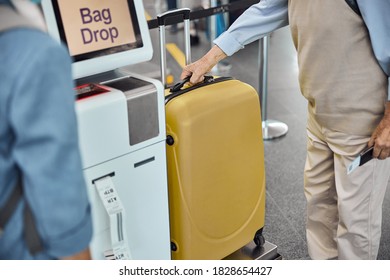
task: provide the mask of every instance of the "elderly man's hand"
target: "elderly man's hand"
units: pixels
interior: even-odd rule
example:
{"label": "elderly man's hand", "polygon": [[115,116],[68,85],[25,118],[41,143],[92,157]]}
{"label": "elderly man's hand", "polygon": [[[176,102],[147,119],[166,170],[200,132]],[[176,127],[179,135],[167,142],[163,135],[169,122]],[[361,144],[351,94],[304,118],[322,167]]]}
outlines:
{"label": "elderly man's hand", "polygon": [[203,81],[204,75],[208,72],[221,60],[227,56],[219,47],[215,45],[210,51],[197,61],[186,66],[183,70],[180,78],[183,79],[191,75],[190,84],[196,84]]}
{"label": "elderly man's hand", "polygon": [[387,158],[390,157],[390,101],[388,101],[386,105],[385,115],[374,132],[368,144],[369,147],[374,146],[373,157],[375,158],[382,159],[382,160]]}

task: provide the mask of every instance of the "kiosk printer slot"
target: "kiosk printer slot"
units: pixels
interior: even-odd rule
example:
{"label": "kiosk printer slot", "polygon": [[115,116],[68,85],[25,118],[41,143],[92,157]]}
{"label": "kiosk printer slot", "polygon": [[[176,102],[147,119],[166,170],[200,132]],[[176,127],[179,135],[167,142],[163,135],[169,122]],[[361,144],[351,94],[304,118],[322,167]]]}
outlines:
{"label": "kiosk printer slot", "polygon": [[79,129],[79,138],[85,176],[93,217],[93,237],[90,246],[93,259],[170,259],[169,219],[166,170],[164,91],[162,84],[158,81],[135,74],[131,74],[120,71],[120,67],[149,60],[153,51],[141,0],[43,0],[42,5],[49,32],[52,36],[66,45],[73,59],[73,75],[76,82],[76,107]]}

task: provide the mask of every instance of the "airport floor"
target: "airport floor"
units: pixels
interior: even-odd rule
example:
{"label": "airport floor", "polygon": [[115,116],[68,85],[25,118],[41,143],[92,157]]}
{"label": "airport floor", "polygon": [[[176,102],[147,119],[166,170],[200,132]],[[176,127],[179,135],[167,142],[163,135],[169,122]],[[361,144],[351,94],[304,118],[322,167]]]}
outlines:
{"label": "airport floor", "polygon": [[[272,140],[264,141],[266,176],[266,219],[264,231],[264,238],[278,247],[278,252],[283,259],[294,260],[303,260],[310,259],[307,252],[305,229],[306,204],[303,189],[303,171],[306,154],[306,112],[307,102],[301,95],[298,83],[298,75],[296,53],[294,49],[288,27],[275,31],[270,37],[268,79],[267,120],[278,120],[288,125],[288,132],[285,136]],[[221,68],[220,74],[232,76],[250,84],[257,89],[259,88],[259,72],[258,68],[259,42],[255,42],[224,61],[229,62],[231,69],[227,71]],[[378,259],[390,260],[390,192],[387,191],[383,207],[383,215],[382,236]],[[153,46],[155,51],[152,61],[133,67],[134,71],[147,75],[158,77],[159,73],[159,51],[158,30],[154,28],[151,32]],[[200,44],[192,47],[192,61],[198,59],[209,49],[211,45],[204,32],[199,31]],[[177,33],[167,32],[167,42],[176,43],[179,48],[183,49],[183,32],[179,29]],[[180,65],[168,54],[168,68],[177,81],[181,71]],[[155,1],[144,0],[146,12],[153,18],[161,11]]]}

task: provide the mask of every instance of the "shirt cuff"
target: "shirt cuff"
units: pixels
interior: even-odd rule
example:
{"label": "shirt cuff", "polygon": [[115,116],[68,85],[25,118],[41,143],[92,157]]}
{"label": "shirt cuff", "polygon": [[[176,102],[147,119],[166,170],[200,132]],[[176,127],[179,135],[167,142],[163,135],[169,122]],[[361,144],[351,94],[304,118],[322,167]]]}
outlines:
{"label": "shirt cuff", "polygon": [[55,240],[51,239],[46,245],[48,254],[56,258],[60,258],[64,257],[71,256],[84,250],[88,248],[92,237],[92,222],[90,210],[90,206],[84,218],[77,227],[73,230],[65,234],[62,237]]}
{"label": "shirt cuff", "polygon": [[232,55],[239,50],[244,48],[244,45],[243,45],[236,40],[228,31],[226,31],[213,41],[227,56],[231,56]]}

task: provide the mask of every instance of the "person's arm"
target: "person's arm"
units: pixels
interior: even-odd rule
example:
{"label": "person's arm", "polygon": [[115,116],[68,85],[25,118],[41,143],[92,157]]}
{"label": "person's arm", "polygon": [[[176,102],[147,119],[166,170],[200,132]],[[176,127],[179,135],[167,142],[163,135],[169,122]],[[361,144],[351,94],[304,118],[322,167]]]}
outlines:
{"label": "person's arm", "polygon": [[203,79],[204,74],[211,70],[219,61],[228,56],[232,55],[246,45],[265,36],[281,27],[288,25],[288,0],[262,0],[257,4],[253,5],[249,8],[231,25],[227,31],[222,34],[216,39],[214,41],[215,46],[200,59],[197,61],[185,67],[181,75],[181,80],[190,75],[191,75],[190,83],[195,84],[201,82]]}
{"label": "person's arm", "polygon": [[[390,76],[390,19],[389,15],[390,7],[390,0],[386,0],[378,1],[374,4],[369,1],[358,0],[358,4],[363,18],[369,32],[374,53],[381,67],[388,77]],[[386,104],[385,115],[374,132],[368,144],[370,146],[374,146],[373,156],[376,158],[383,159],[390,157],[390,78],[388,78],[388,100]]]}
{"label": "person's arm", "polygon": [[45,34],[35,31],[26,31],[20,30],[13,33],[20,32],[19,41],[15,41],[15,45],[22,46],[18,59],[24,62],[17,71],[17,76],[9,106],[9,116],[15,139],[13,152],[16,163],[21,171],[25,197],[30,206],[45,252],[53,258],[60,258],[68,256],[87,256],[83,252],[89,245],[92,234],[92,226],[90,208],[83,174],[78,142],[77,125],[75,111],[75,102],[71,72],[71,65],[68,53]]}

